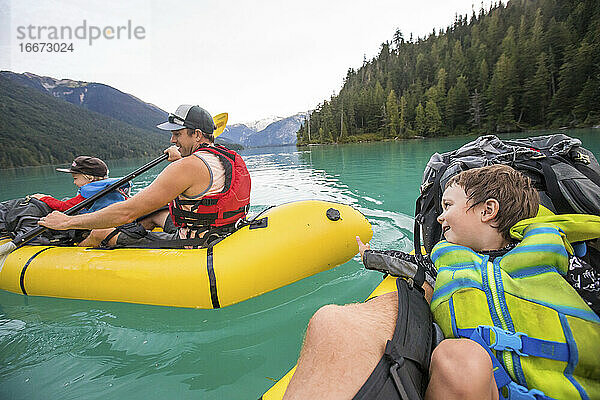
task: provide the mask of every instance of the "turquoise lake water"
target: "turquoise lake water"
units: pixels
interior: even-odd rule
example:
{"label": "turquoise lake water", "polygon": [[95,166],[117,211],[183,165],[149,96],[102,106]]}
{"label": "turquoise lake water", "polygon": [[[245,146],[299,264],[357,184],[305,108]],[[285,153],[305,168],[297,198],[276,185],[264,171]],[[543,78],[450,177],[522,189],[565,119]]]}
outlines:
{"label": "turquoise lake water", "polygon": [[[381,280],[381,274],[363,269],[356,256],[346,264],[239,304],[217,310],[198,310],[117,303],[20,296],[0,290],[0,399],[256,399],[295,363],[309,317],[321,306],[330,303],[342,304],[364,299]],[[474,137],[450,138],[303,148],[289,147],[250,149],[242,152],[252,176],[251,216],[269,206],[302,199],[330,200],[352,205],[364,214],[373,225],[374,237],[371,242],[372,248],[410,250],[414,208],[423,169],[431,154],[456,149]],[[75,188],[69,175],[56,172],[52,166],[0,171],[0,201],[39,192],[51,194],[58,198],[75,195]],[[600,128],[565,132],[580,139],[598,157],[600,153]],[[148,159],[108,161],[112,177],[124,175],[145,163]],[[134,191],[144,187],[159,173],[164,164],[134,180]],[[525,133],[502,136],[525,137]]]}

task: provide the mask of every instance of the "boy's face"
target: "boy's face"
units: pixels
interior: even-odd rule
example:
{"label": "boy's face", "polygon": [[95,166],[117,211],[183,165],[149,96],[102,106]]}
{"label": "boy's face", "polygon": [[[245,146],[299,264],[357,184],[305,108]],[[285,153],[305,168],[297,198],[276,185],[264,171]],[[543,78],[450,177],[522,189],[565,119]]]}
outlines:
{"label": "boy's face", "polygon": [[78,173],[72,173],[73,178],[73,182],[77,187],[81,187],[86,184],[91,182],[91,180],[89,178],[82,174]]}
{"label": "boy's face", "polygon": [[458,185],[452,185],[445,190],[442,199],[443,212],[437,219],[442,226],[442,231],[443,235],[447,241],[456,244],[465,246],[477,250],[480,246],[481,236],[479,235],[482,225],[486,225],[481,219],[481,204],[469,209],[470,204],[467,200],[467,196],[463,188]]}

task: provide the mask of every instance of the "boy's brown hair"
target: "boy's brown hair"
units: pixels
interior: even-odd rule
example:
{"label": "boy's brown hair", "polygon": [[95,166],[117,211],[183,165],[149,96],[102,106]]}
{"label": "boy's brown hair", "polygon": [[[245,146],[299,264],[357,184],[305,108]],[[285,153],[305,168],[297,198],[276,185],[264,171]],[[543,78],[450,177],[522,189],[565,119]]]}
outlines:
{"label": "boy's brown hair", "polygon": [[450,179],[446,184],[446,188],[456,184],[463,188],[470,204],[469,209],[489,199],[496,199],[499,203],[499,209],[493,225],[502,235],[506,239],[510,239],[510,228],[520,220],[536,216],[539,206],[539,194],[532,184],[532,180],[509,166],[498,164],[464,171]]}

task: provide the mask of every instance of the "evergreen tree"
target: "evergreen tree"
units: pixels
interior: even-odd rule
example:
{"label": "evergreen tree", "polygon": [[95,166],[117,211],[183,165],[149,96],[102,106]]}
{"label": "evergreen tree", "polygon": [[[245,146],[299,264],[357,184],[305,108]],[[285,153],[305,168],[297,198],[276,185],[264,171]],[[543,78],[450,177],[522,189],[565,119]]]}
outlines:
{"label": "evergreen tree", "polygon": [[485,117],[483,101],[482,95],[481,95],[476,88],[473,93],[470,97],[469,105],[470,104],[469,110],[470,117],[468,121],[473,128],[480,129],[482,126],[483,118]]}
{"label": "evergreen tree", "polygon": [[[495,120],[499,119],[504,111],[510,96],[517,91],[517,79],[514,60],[509,56],[503,53],[496,64],[493,75],[488,88],[489,110],[489,117]],[[514,98],[513,100],[513,107],[514,105]]]}
{"label": "evergreen tree", "polygon": [[460,40],[457,40],[454,45],[452,52],[452,59],[451,57],[453,69],[457,73],[455,74],[459,75],[463,74],[466,68],[466,59],[463,52],[462,47]]}
{"label": "evergreen tree", "polygon": [[478,89],[482,92],[486,91],[488,81],[489,79],[489,69],[486,61],[484,57],[481,62],[479,66],[479,82]]}
{"label": "evergreen tree", "polygon": [[416,112],[415,123],[415,130],[417,134],[422,136],[426,134],[427,128],[427,123],[425,115],[425,111],[421,103],[420,102],[416,108],[415,114]]}
{"label": "evergreen tree", "polygon": [[524,105],[526,113],[526,120],[532,125],[540,125],[544,124],[547,110],[551,96],[551,82],[550,73],[547,66],[548,62],[546,53],[542,52],[538,57],[537,62],[537,69],[533,78],[526,83],[524,98]]}
{"label": "evergreen tree", "polygon": [[531,32],[531,43],[529,47],[530,52],[534,55],[538,55],[545,51],[546,47],[546,42],[545,37],[543,16],[541,10],[542,9],[537,9],[534,23]]}
{"label": "evergreen tree", "polygon": [[394,33],[393,38],[393,42],[396,50],[399,50],[401,45],[405,44],[404,43],[404,38],[402,33],[399,28],[397,28]]}
{"label": "evergreen tree", "polygon": [[592,77],[588,78],[576,100],[575,105],[574,112],[578,119],[586,125],[596,125],[600,123],[600,78],[598,75],[594,78]]}
{"label": "evergreen tree", "polygon": [[435,87],[437,92],[437,98],[434,100],[439,110],[445,110],[447,101],[446,95],[447,77],[447,73],[444,68],[440,68],[437,73],[437,82]]}
{"label": "evergreen tree", "polygon": [[423,53],[419,53],[417,57],[416,72],[417,78],[421,80],[421,82],[428,84],[432,82],[433,66],[429,57],[429,56]]}
{"label": "evergreen tree", "polygon": [[348,134],[350,135],[354,134],[356,129],[356,115],[354,107],[352,103],[350,103],[348,111],[348,118],[347,116],[348,122],[348,128],[347,126]]}
{"label": "evergreen tree", "polygon": [[386,104],[386,108],[388,116],[389,122],[388,129],[388,133],[390,137],[394,137],[399,134],[400,130],[400,125],[398,103],[397,98],[395,94],[394,90],[391,90],[388,96]]}
{"label": "evergreen tree", "polygon": [[345,114],[342,106],[340,113],[339,122],[340,120],[340,133],[338,139],[337,137],[337,142],[341,142],[345,141],[348,136],[348,129],[347,125],[348,125],[346,117],[345,119]]}
{"label": "evergreen tree", "polygon": [[399,131],[400,135],[404,138],[408,137],[408,131],[406,113],[407,105],[407,101],[405,96],[402,96],[400,99],[399,114],[400,112],[399,119]]}
{"label": "evergreen tree", "polygon": [[448,93],[448,97],[446,117],[447,128],[451,131],[460,126],[465,126],[468,120],[469,104],[469,94],[465,76],[458,77],[456,85],[451,88]]}
{"label": "evergreen tree", "polygon": [[385,92],[382,86],[378,80],[375,85],[373,97],[373,101],[370,108],[372,109],[368,125],[368,130],[371,132],[377,132],[386,125],[385,108],[385,101],[386,99]]}
{"label": "evergreen tree", "polygon": [[426,123],[427,134],[432,135],[437,135],[441,132],[442,124],[442,120],[437,106],[435,102],[431,100],[428,100],[424,111],[425,115],[425,125]]}
{"label": "evergreen tree", "polygon": [[514,115],[514,101],[512,96],[510,96],[507,101],[507,103],[502,113],[498,117],[496,126],[496,130],[500,132],[509,132],[515,130],[516,126]]}

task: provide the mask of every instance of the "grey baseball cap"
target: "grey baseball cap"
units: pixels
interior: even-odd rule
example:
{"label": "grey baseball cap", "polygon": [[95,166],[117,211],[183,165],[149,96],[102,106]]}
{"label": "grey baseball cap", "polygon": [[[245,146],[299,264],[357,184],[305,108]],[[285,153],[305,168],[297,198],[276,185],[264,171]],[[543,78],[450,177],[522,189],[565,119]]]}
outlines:
{"label": "grey baseball cap", "polygon": [[212,117],[209,112],[197,105],[189,105],[185,104],[179,106],[175,112],[169,115],[168,121],[157,125],[157,128],[164,130],[171,131],[179,130],[184,128],[199,129],[206,134],[212,134],[216,128]]}

